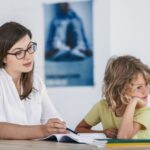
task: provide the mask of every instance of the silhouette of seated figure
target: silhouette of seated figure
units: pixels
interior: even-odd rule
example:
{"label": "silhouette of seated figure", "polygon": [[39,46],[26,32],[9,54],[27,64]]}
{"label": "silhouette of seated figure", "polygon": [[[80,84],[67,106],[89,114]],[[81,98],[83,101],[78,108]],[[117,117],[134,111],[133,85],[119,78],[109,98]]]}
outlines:
{"label": "silhouette of seated figure", "polygon": [[56,17],[52,20],[49,34],[47,42],[46,50],[45,54],[45,58],[49,60],[60,61],[73,61],[82,60],[92,55],[92,53],[90,49],[86,38],[85,35],[82,22],[81,20],[73,10],[71,10],[68,3],[59,3],[61,4],[57,4],[57,13]]}

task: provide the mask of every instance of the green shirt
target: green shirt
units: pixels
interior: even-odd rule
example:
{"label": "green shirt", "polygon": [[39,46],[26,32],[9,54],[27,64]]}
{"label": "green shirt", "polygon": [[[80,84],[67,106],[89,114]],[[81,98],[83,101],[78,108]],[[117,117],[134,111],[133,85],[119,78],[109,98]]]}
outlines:
{"label": "green shirt", "polygon": [[[84,118],[85,122],[90,125],[93,126],[97,125],[98,123],[102,123],[103,129],[112,128],[119,128],[121,120],[121,117],[116,117],[114,112],[109,108],[107,103],[106,100],[102,100],[98,102],[97,102]],[[142,107],[144,108],[136,109],[135,111],[133,119],[135,122],[139,123],[145,127],[137,133],[133,138],[150,138],[150,108],[148,107]]]}

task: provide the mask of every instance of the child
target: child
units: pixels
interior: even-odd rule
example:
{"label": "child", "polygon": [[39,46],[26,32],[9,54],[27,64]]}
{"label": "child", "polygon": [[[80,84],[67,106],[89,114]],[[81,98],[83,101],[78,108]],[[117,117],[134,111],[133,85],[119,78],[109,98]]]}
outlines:
{"label": "child", "polygon": [[[150,108],[146,107],[148,99],[150,79],[150,69],[147,65],[143,64],[140,60],[132,56],[126,55],[128,56],[122,56],[115,58],[110,58],[106,67],[104,79],[103,91],[104,99],[100,101],[96,104],[94,106],[88,113],[82,121],[77,125],[76,130],[78,132],[87,132],[96,133],[94,132],[104,133],[107,137],[112,138],[130,139],[131,138],[150,138]],[[102,123],[104,131],[97,131],[91,129],[92,127],[98,124],[98,123]]]}

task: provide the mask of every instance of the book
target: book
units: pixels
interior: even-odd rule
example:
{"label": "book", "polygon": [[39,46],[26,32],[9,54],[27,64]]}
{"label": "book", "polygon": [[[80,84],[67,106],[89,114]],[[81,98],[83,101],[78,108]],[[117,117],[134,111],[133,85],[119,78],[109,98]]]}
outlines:
{"label": "book", "polygon": [[103,138],[99,139],[96,140],[101,140],[101,141],[103,140],[107,140],[108,143],[150,143],[150,139],[110,139],[112,138],[104,139],[106,138],[102,139]]}
{"label": "book", "polygon": [[80,133],[76,134],[70,133],[68,134],[53,134],[47,137],[41,139],[37,139],[40,140],[53,141],[60,142],[71,143],[75,143],[88,144],[100,147],[104,147],[107,141],[108,140],[104,140],[100,141],[95,139],[106,139],[106,138],[105,134],[99,133]]}
{"label": "book", "polygon": [[106,147],[109,147],[107,148],[112,147],[110,148],[115,147],[127,147],[125,148],[130,147],[131,148],[132,147],[136,148],[139,147],[137,148],[141,147],[145,147],[143,148],[148,147],[150,148],[150,143],[107,143]]}
{"label": "book", "polygon": [[133,148],[138,147],[138,148],[141,147],[150,147],[150,139],[109,139],[108,142],[107,147],[135,147]]}
{"label": "book", "polygon": [[105,147],[150,147],[150,139],[98,139],[96,140],[105,141],[107,140],[107,146]]}

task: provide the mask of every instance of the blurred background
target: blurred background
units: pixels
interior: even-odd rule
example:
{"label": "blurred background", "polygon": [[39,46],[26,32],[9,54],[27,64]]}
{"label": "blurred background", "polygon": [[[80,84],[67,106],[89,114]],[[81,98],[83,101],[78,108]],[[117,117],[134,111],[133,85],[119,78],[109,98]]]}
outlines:
{"label": "blurred background", "polygon": [[[93,86],[85,86],[47,87],[48,93],[58,111],[67,123],[70,128],[74,129],[77,124],[85,115],[94,104],[101,99],[101,89],[104,71],[106,63],[109,57],[113,55],[118,55],[129,54],[138,57],[143,61],[149,65],[150,65],[150,8],[150,0],[92,0],[93,22],[92,20],[93,28],[93,68]],[[60,2],[65,2],[86,1],[84,0],[70,0],[66,1],[62,0],[28,0],[24,1],[16,0],[6,0],[1,2],[0,7],[0,25],[6,22],[11,21],[15,21],[20,23],[24,25],[32,31],[33,37],[33,41],[38,42],[38,49],[35,55],[35,69],[38,74],[42,77],[45,83],[45,69],[44,46],[44,36],[45,29],[43,4],[54,4]]]}

